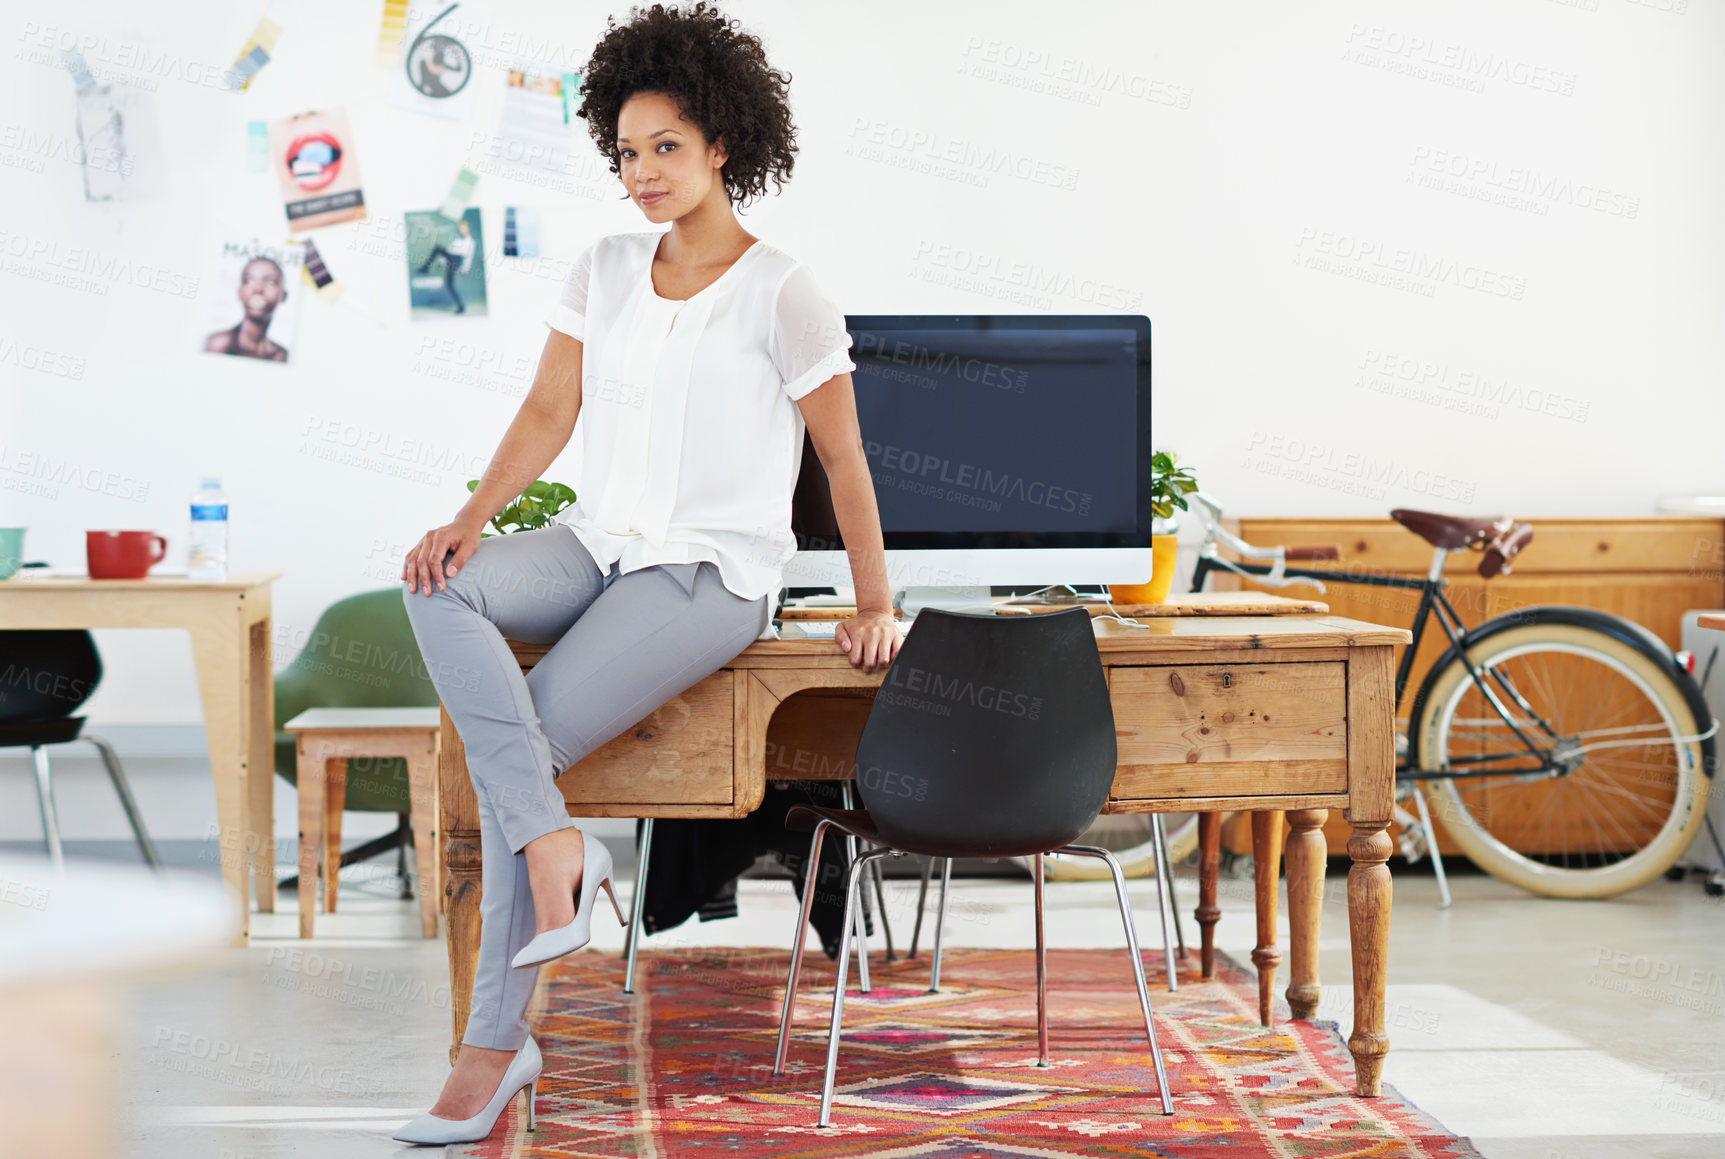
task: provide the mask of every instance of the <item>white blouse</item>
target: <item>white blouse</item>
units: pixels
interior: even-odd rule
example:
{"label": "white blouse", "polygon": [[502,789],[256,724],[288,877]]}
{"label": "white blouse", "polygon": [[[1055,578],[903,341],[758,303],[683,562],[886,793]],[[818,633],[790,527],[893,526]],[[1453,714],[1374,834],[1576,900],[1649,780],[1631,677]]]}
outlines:
{"label": "white blouse", "polygon": [[715,562],[727,590],[747,600],[778,593],[783,566],[797,551],[791,527],[791,497],[801,464],[805,424],[796,401],[835,376],[855,369],[843,314],[822,293],[807,266],[763,241],[757,241],[715,281],[686,300],[668,300],[656,294],[650,272],[661,231],[602,236],[579,256],[546,323],[584,343],[577,502],[559,514],[605,572],[620,559],[620,574],[661,563]]}

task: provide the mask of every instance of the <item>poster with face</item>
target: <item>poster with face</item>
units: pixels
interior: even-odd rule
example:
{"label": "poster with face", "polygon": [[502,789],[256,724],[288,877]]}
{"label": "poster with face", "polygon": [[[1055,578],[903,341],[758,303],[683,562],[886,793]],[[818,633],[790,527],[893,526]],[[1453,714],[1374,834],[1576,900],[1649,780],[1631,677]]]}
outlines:
{"label": "poster with face", "polygon": [[411,316],[417,320],[435,316],[464,315],[485,316],[487,312],[485,259],[479,208],[469,207],[458,221],[453,221],[434,211],[405,213],[406,238]]}
{"label": "poster with face", "polygon": [[294,241],[267,245],[252,237],[249,241],[223,240],[213,258],[213,272],[205,279],[206,301],[204,327],[200,335],[201,349],[206,353],[282,363],[288,362],[294,344],[300,303],[306,290],[301,273],[304,262],[303,244]]}
{"label": "poster with face", "polygon": [[488,15],[471,4],[454,0],[412,0],[408,7],[400,63],[394,68],[389,90],[389,103],[394,107],[448,119],[465,120],[473,109],[479,86],[476,74],[482,64],[483,47],[488,31]]}
{"label": "poster with face", "polygon": [[270,122],[268,132],[272,163],[282,190],[289,227],[295,232],[351,220],[364,219],[366,211],[352,133],[344,109],[333,109],[306,113]]}

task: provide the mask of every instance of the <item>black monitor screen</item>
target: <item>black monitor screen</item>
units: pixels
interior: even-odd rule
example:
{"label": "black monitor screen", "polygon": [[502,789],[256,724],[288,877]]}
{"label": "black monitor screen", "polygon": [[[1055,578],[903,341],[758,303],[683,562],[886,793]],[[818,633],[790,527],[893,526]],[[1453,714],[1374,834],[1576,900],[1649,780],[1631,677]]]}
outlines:
{"label": "black monitor screen", "polygon": [[[1149,324],[1142,316],[920,317],[849,316],[859,423],[888,548],[1148,546]],[[800,550],[836,549],[842,545],[813,443],[806,443],[792,516]]]}

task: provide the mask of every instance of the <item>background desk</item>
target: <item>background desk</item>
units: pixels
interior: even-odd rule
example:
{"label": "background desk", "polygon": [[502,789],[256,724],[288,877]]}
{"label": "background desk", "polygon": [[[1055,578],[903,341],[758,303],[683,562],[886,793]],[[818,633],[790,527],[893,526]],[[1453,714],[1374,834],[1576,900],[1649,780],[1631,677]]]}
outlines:
{"label": "background desk", "polygon": [[[1317,1004],[1316,954],[1326,853],[1321,828],[1327,809],[1345,809],[1351,826],[1348,892],[1355,1004],[1352,1050],[1359,1095],[1377,1095],[1384,1053],[1383,1004],[1391,883],[1387,866],[1394,772],[1392,648],[1409,640],[1408,631],[1318,614],[1295,616],[1197,616],[1151,620],[1147,629],[1094,620],[1118,729],[1118,768],[1106,812],[1267,811],[1262,831],[1280,835],[1275,811],[1292,810],[1297,837],[1289,846],[1292,995],[1297,1012]],[[759,807],[768,780],[845,779],[875,690],[894,672],[856,672],[831,639],[755,642],[731,662],[572,767],[559,780],[571,816],[736,818]],[[476,806],[461,741],[446,712],[442,714],[440,782],[454,1045],[465,1031],[478,946],[481,857]],[[1279,955],[1274,948],[1274,859],[1266,857],[1271,886],[1267,951],[1260,895],[1260,950],[1255,955],[1265,996]],[[531,668],[550,646],[510,643],[524,670]]]}
{"label": "background desk", "polygon": [[182,628],[191,633],[217,806],[222,876],[238,902],[236,946],[249,942],[249,868],[254,872],[259,911],[274,912],[275,900],[273,814],[274,768],[273,672],[271,654],[271,582],[283,573],[233,572],[224,582],[192,581],[183,576],[150,576],[137,580],[93,580],[86,576],[35,576],[23,570],[0,584],[0,629]]}

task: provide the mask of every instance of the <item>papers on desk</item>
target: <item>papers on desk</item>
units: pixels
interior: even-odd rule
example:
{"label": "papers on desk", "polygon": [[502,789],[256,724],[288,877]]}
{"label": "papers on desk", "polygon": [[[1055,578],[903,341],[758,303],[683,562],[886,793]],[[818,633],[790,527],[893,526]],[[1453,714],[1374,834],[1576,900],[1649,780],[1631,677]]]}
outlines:
{"label": "papers on desk", "polygon": [[[802,638],[823,639],[834,639],[839,621],[826,621],[798,620],[786,622],[786,627],[794,626],[802,632]],[[908,632],[910,625],[905,623],[897,624],[901,636]],[[794,635],[781,632],[780,639],[789,639],[800,638]]]}

